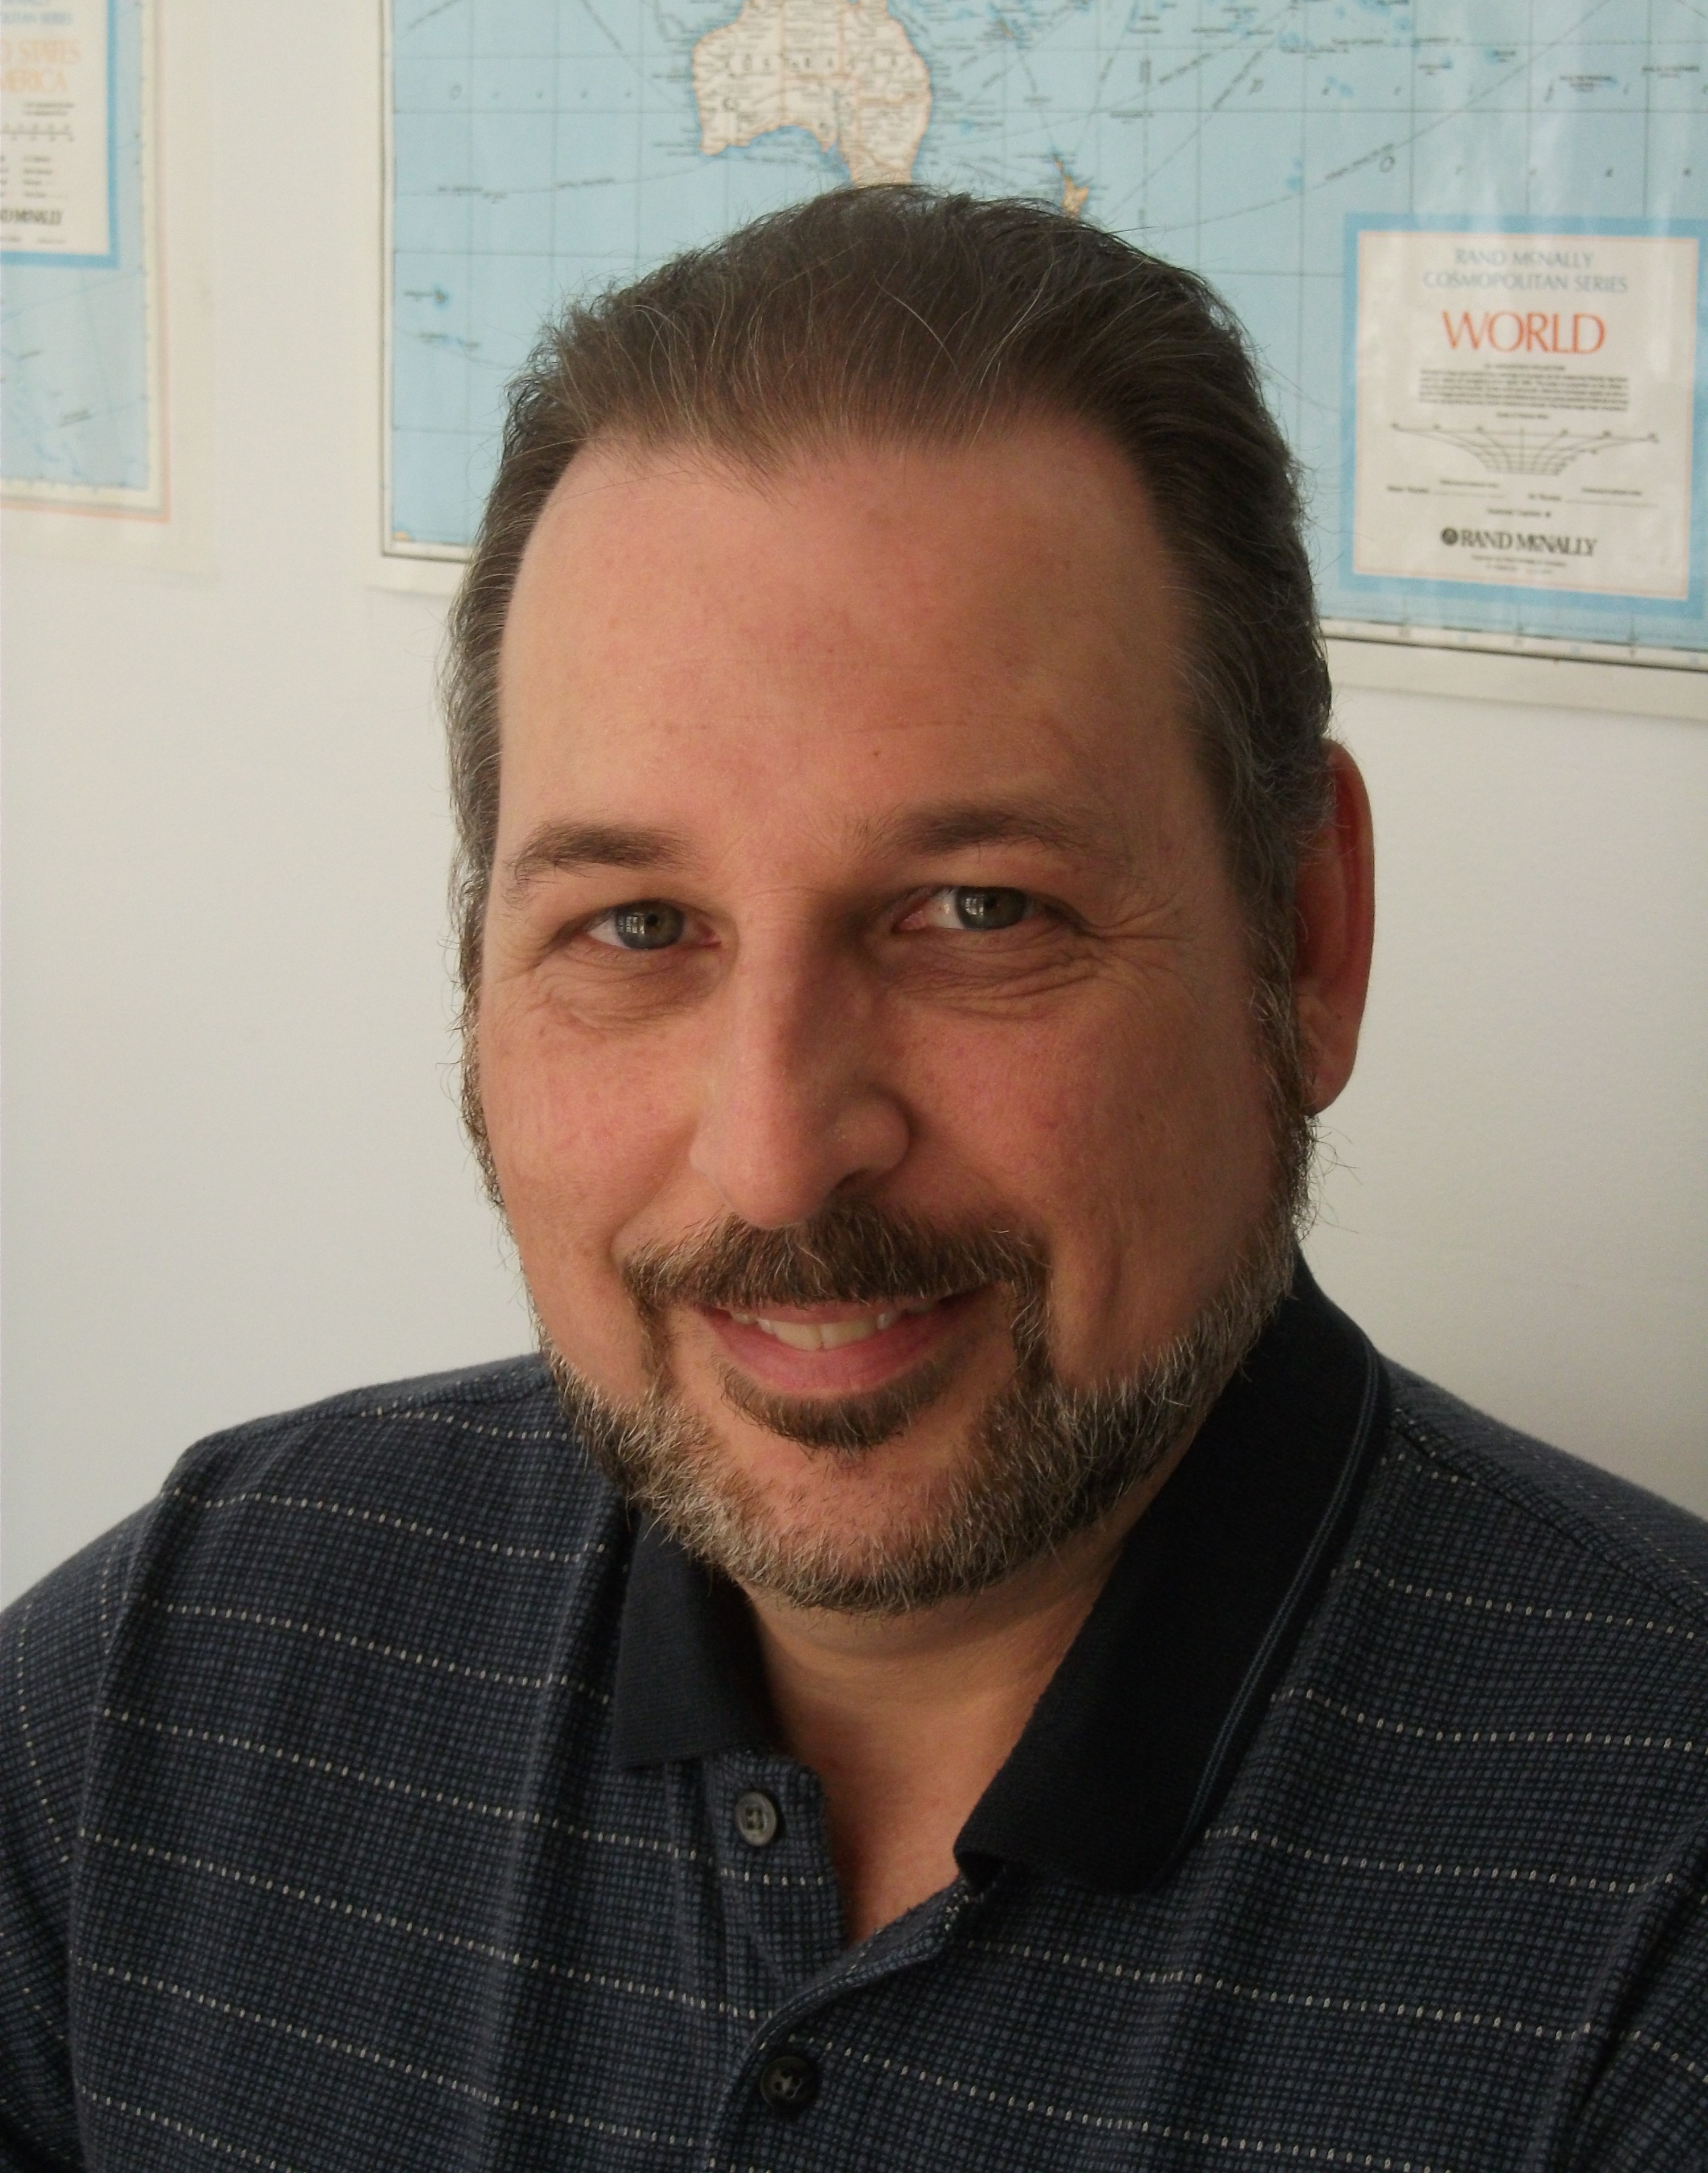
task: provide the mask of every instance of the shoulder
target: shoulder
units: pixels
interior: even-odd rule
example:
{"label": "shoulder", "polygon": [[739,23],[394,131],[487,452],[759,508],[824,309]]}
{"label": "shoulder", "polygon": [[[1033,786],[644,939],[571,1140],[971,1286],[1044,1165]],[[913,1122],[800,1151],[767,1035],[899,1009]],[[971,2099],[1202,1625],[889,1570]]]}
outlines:
{"label": "shoulder", "polygon": [[66,1958],[71,1918],[89,1906],[91,1852],[132,1868],[147,1822],[199,1832],[251,1797],[261,1824],[289,1815],[268,1791],[314,1763],[298,1743],[307,1715],[336,1715],[342,1744],[413,1732],[430,1766],[447,1730],[469,1729],[466,1706],[554,1680],[553,1639],[598,1665],[627,1557],[624,1515],[568,1432],[543,1365],[531,1358],[356,1391],[216,1434],[185,1455],[154,1502],[48,1577],[0,1615],[0,2165],[30,2147],[75,2160]]}
{"label": "shoulder", "polygon": [[207,1437],[188,1451],[169,1477],[162,1493],[167,1498],[215,1475],[256,1476],[313,1458],[316,1448],[353,1448],[385,1466],[390,1448],[428,1427],[447,1427],[469,1435],[485,1426],[497,1437],[515,1444],[564,1439],[564,1428],[546,1370],[538,1357],[526,1356],[349,1390],[289,1411],[269,1415]]}
{"label": "shoulder", "polygon": [[171,1472],[156,1500],[45,1578],[0,1615],[0,1818],[8,1821],[13,1863],[37,1865],[44,1892],[64,1885],[92,1725],[103,1710],[138,1696],[150,1678],[185,1663],[252,1681],[291,1674],[359,1636],[372,1649],[431,1647],[430,1625],[461,1620],[493,1631],[535,1609],[547,1589],[559,1607],[583,1576],[622,1551],[622,1512],[568,1432],[544,1365],[531,1357],[356,1390],[220,1432],[194,1446]]}
{"label": "shoulder", "polygon": [[1708,1525],[1640,1488],[1503,1425],[1404,1370],[1392,1367],[1390,1421],[1313,1632],[1302,1680],[1288,1694],[1316,1710],[1322,1726],[1388,1747],[1392,1759],[1440,1762],[1468,1827],[1487,1814],[1490,1846],[1527,1795],[1533,1811],[1601,1827],[1608,1851],[1695,1854],[1708,1840]]}
{"label": "shoulder", "polygon": [[1694,2165],[1702,2135],[1700,2019],[1708,1991],[1708,1524],[1632,1485],[1502,1425],[1419,1378],[1393,1367],[1391,1422],[1312,1640],[1317,1663],[1285,1691],[1317,1776],[1361,1814],[1356,1844],[1336,1843],[1385,1889],[1428,1887],[1419,1955],[1452,1922],[1479,2004],[1513,2013],[1521,1998],[1551,2007],[1560,2103],[1575,2108],[1564,2166]]}
{"label": "shoulder", "polygon": [[558,1593],[578,1565],[604,1551],[617,1505],[569,1433],[544,1364],[534,1356],[361,1388],[211,1436],[185,1455],[132,1534],[127,1598],[116,1626],[116,1650],[123,1650],[127,1623],[207,1606],[223,1595],[280,1606],[324,1592],[345,1599],[365,1592],[399,1620],[465,1610],[477,1595],[530,1603],[542,1582]]}
{"label": "shoulder", "polygon": [[1540,1824],[1571,1841],[1574,1877],[1697,1888],[1708,1869],[1708,1528],[1683,1510],[1490,1418],[1407,1372],[1390,1368],[1391,1414],[1350,1529],[1276,1704],[1311,1743],[1317,1771],[1344,1760],[1346,1788],[1381,1801],[1382,1817],[1410,1837],[1420,1805],[1430,1805],[1429,1845],[1470,1863],[1497,1863],[1517,1832]]}
{"label": "shoulder", "polygon": [[207,1529],[245,1521],[240,1512],[265,1510],[303,1521],[305,1530],[327,1530],[332,1520],[422,1535],[435,1514],[461,1522],[466,1508],[493,1538],[514,1519],[563,1513],[576,1496],[599,1489],[569,1438],[546,1370],[538,1358],[526,1357],[353,1390],[213,1435],[192,1448],[170,1475],[149,1522],[178,1531],[180,1511],[190,1510]]}
{"label": "shoulder", "polygon": [[[1509,1427],[1407,1370],[1390,1365],[1393,1406],[1387,1451],[1388,1480],[1410,1494],[1419,1482],[1441,1496],[1437,1513],[1423,1515],[1420,1536],[1444,1538],[1464,1560],[1487,1556],[1491,1565],[1581,1586],[1586,1599],[1620,1594],[1631,1608],[1659,1610],[1686,1630],[1708,1630],[1708,1523],[1612,1473]],[[1708,1661],[1708,1636],[1686,1638]]]}

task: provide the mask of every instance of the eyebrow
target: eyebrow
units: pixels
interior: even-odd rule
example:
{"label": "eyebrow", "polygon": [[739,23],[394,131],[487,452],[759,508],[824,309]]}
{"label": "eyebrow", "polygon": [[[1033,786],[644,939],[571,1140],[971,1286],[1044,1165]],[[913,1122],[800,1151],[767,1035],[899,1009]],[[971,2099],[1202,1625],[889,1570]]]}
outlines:
{"label": "eyebrow", "polygon": [[907,812],[875,827],[870,841],[877,848],[920,855],[947,854],[992,844],[1032,844],[1080,858],[1113,861],[1125,860],[1120,847],[1093,817],[1048,802],[959,802]]}
{"label": "eyebrow", "polygon": [[663,830],[600,823],[554,822],[536,828],[508,863],[504,886],[511,903],[518,902],[533,884],[548,875],[572,873],[592,866],[669,870],[681,865],[687,857],[687,843],[676,833]]}
{"label": "eyebrow", "polygon": [[[992,844],[1033,844],[1079,858],[1124,864],[1124,855],[1093,820],[1046,803],[965,802],[911,811],[865,828],[867,844],[875,851],[924,855],[944,855]],[[504,871],[504,892],[511,904],[519,903],[535,883],[551,875],[571,874],[592,866],[668,871],[682,867],[692,855],[682,836],[669,830],[595,822],[554,822],[539,826],[511,858]]]}

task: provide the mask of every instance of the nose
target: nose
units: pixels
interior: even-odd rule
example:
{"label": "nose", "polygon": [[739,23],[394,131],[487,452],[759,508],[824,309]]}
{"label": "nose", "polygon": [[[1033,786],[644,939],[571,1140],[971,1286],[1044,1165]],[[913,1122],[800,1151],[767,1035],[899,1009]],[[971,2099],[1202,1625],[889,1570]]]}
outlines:
{"label": "nose", "polygon": [[757,1228],[779,1228],[808,1221],[840,1189],[881,1177],[897,1166],[908,1152],[911,1130],[903,1104],[886,1081],[879,1000],[852,963],[798,937],[752,949],[735,963],[720,995],[714,1043],[689,1159],[696,1173],[713,1188],[729,1212]]}

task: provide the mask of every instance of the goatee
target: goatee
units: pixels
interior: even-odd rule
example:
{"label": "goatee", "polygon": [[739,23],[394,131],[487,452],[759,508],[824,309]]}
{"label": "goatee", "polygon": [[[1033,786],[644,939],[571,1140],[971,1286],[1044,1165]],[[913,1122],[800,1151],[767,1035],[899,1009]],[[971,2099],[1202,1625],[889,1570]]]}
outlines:
{"label": "goatee", "polygon": [[[736,1583],[800,1608],[893,1616],[987,1590],[1101,1520],[1199,1424],[1285,1294],[1293,1274],[1300,1179],[1291,1170],[1237,1264],[1188,1329],[1119,1380],[1086,1391],[1065,1385],[1052,1361],[1047,1255],[1036,1237],[1005,1227],[941,1228],[859,1201],[832,1205],[810,1224],[768,1232],[728,1221],[673,1247],[644,1250],[626,1264],[625,1281],[645,1331],[649,1386],[638,1404],[621,1406],[581,1378],[542,1334],[542,1345],[573,1431],[598,1466],[633,1505],[657,1517],[687,1550]],[[1013,1372],[973,1423],[963,1455],[928,1500],[852,1533],[792,1527],[765,1490],[739,1470],[709,1421],[686,1404],[671,1375],[669,1317],[679,1307],[715,1308],[748,1313],[830,1303],[913,1306],[988,1288],[1008,1306]],[[952,1360],[927,1362],[898,1383],[865,1395],[832,1399],[774,1396],[730,1370],[723,1390],[731,1408],[815,1456],[854,1464],[901,1433],[946,1390],[956,1369]]]}

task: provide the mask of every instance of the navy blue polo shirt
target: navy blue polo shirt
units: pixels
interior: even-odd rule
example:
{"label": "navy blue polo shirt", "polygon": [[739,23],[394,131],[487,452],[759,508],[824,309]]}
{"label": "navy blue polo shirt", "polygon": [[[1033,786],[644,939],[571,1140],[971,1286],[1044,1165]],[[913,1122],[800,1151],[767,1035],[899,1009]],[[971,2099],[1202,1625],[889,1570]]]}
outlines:
{"label": "navy blue polo shirt", "polygon": [[745,1603],[651,1527],[638,1530],[569,1438],[536,1361],[353,1395],[221,1436],[191,1453],[155,1504],[24,1596],[0,1629],[0,2164],[15,2173],[579,2168],[842,2173],[870,2169],[1364,2167],[1425,2173],[1708,2167],[1708,1530],[1646,1495],[1504,1429],[1382,1361],[1303,1276],[1130,1540],[1084,1628],[958,1841],[953,1884],[857,1946],[846,1946],[817,1781],[774,1744]]}

